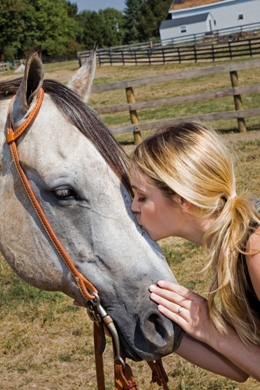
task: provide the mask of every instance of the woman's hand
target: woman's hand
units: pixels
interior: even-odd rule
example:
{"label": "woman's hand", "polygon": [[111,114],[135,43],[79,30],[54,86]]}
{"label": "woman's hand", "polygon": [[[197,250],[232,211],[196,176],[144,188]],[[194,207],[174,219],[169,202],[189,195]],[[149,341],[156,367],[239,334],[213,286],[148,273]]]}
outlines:
{"label": "woman's hand", "polygon": [[208,309],[207,300],[195,293],[180,285],[166,281],[159,281],[157,286],[151,285],[149,289],[151,293],[150,298],[158,304],[159,311],[167,317],[181,326],[184,331],[198,340],[210,344],[210,338],[215,331],[214,327],[210,320]]}
{"label": "woman's hand", "polygon": [[[180,285],[166,281],[159,281],[157,286],[154,285],[150,286],[150,298],[159,304],[158,309],[162,313],[167,317],[181,326],[189,336],[184,337],[184,342],[177,351],[179,355],[206,369],[234,379],[239,381],[245,381],[249,374],[258,381],[260,381],[260,346],[251,344],[247,346],[241,341],[233,328],[227,325],[227,333],[220,333],[213,325],[209,317],[208,307],[206,299]],[[188,340],[190,335],[200,343],[201,352],[196,345],[192,346],[195,343]],[[228,359],[223,361],[223,356]],[[210,349],[206,351],[208,345]],[[231,361],[234,365],[230,366]],[[222,362],[220,367],[220,360]]]}

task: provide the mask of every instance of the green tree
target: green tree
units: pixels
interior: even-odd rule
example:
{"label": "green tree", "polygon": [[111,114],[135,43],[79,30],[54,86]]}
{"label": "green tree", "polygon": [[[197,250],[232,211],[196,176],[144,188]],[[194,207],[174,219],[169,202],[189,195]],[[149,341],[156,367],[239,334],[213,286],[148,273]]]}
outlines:
{"label": "green tree", "polygon": [[76,19],[78,14],[78,7],[76,3],[71,3],[71,2],[67,0],[67,6],[68,12],[68,16],[74,19]]}
{"label": "green tree", "polygon": [[124,11],[125,34],[124,39],[124,43],[127,44],[135,43],[139,41],[138,23],[138,14],[142,5],[144,1],[145,0],[126,0],[125,3],[126,7]]}
{"label": "green tree", "polygon": [[102,19],[100,18],[98,13],[94,11],[84,11],[79,14],[78,18],[78,22],[82,30],[82,33],[80,39],[79,37],[79,42],[84,45],[85,50],[90,50],[92,49],[95,42],[98,42],[99,48],[100,46],[100,42],[102,42]]}
{"label": "green tree", "polygon": [[28,52],[36,44],[41,44],[42,48],[43,54],[53,56],[66,54],[70,42],[75,40],[76,36],[77,26],[76,20],[69,16],[69,8],[66,0],[24,0],[26,6],[23,19],[24,23],[23,27],[26,32],[23,37],[22,43],[24,52]]}
{"label": "green tree", "polygon": [[89,50],[93,48],[94,43],[97,42],[99,48],[106,47],[121,45],[123,41],[124,32],[123,25],[123,14],[119,11],[112,8],[108,8],[97,12],[91,11],[84,11],[80,13],[78,19],[80,27],[84,30],[81,38],[79,42],[85,45],[85,49]]}
{"label": "green tree", "polygon": [[158,0],[145,0],[141,6],[138,13],[137,18],[137,25],[138,37],[140,41],[146,41],[152,38],[157,38],[160,36],[159,32],[159,28],[162,21],[166,19],[170,6],[172,2],[171,0],[160,0],[158,3]]}
{"label": "green tree", "polygon": [[99,10],[99,14],[102,19],[102,47],[118,46],[123,44],[124,32],[124,25],[123,16],[122,12],[117,10],[113,8],[108,8],[100,11]]}
{"label": "green tree", "polygon": [[21,16],[23,12],[24,7],[23,1],[19,0],[1,0],[0,5],[0,58],[3,56],[5,60],[13,60],[15,57],[17,51],[20,47],[20,38],[23,31],[21,21]]}

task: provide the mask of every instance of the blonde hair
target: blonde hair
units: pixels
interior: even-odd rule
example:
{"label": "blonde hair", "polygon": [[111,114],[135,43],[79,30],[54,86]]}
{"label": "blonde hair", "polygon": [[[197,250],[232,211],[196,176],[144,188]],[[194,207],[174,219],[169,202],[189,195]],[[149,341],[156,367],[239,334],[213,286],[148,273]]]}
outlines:
{"label": "blonde hair", "polygon": [[[206,217],[213,217],[214,222],[203,237],[203,244],[208,250],[207,264],[204,270],[211,271],[213,278],[209,289],[208,304],[210,317],[216,328],[223,332],[227,331],[223,318],[233,326],[243,342],[248,343],[260,344],[259,317],[252,309],[247,299],[247,292],[251,287],[248,282],[247,268],[243,259],[246,254],[246,244],[250,235],[260,223],[259,215],[251,201],[245,197],[236,195],[236,185],[233,165],[230,153],[219,135],[211,128],[197,121],[184,122],[162,129],[139,144],[135,150],[132,160],[132,166],[136,168],[147,177],[149,183],[162,190],[168,198],[170,193],[176,193],[197,207],[197,216]],[[218,310],[220,304],[221,316]]]}

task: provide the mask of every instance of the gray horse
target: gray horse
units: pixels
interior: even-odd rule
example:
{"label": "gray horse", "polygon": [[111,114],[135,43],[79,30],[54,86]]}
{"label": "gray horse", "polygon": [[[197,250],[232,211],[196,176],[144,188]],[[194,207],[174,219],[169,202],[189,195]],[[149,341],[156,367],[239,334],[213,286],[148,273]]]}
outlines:
{"label": "gray horse", "polygon": [[[113,319],[118,331],[123,355],[134,360],[151,360],[158,359],[176,350],[181,340],[182,330],[158,312],[156,304],[149,300],[148,287],[160,279],[176,281],[158,247],[137,224],[131,211],[131,188],[127,174],[128,168],[127,158],[110,133],[91,108],[84,103],[89,95],[95,71],[95,51],[73,77],[67,87],[51,80],[43,80],[43,67],[36,49],[28,56],[24,78],[0,84],[1,99],[0,104],[0,199],[0,250],[8,263],[23,280],[38,288],[51,291],[61,291],[86,306],[86,302],[83,298],[74,279],[61,259],[39,221],[35,211],[28,199],[14,166],[6,139],[6,116],[10,104],[10,117],[14,130],[23,123],[36,105],[38,92],[43,85],[45,93],[41,108],[35,120],[17,142],[21,165],[42,208],[63,246],[73,261],[77,270],[97,288],[104,308]],[[16,98],[10,103],[10,95],[17,91]]]}

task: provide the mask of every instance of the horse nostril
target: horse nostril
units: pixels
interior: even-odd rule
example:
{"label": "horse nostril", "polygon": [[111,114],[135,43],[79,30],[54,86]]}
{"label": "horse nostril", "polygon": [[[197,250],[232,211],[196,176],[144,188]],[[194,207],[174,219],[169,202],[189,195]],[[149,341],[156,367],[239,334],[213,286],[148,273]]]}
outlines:
{"label": "horse nostril", "polygon": [[151,310],[143,314],[139,320],[136,324],[135,333],[135,346],[145,354],[151,354],[151,353],[159,358],[165,355],[172,353],[173,351],[175,340],[175,326],[178,326],[172,322],[160,313],[158,312],[157,307],[155,310]]}

